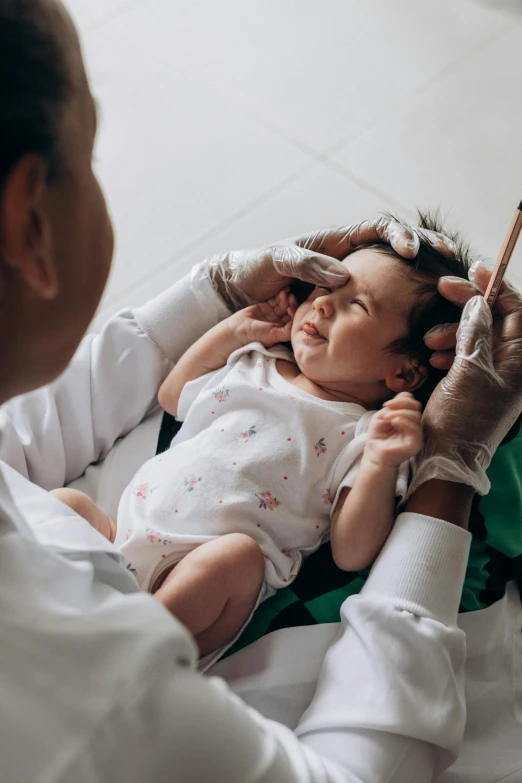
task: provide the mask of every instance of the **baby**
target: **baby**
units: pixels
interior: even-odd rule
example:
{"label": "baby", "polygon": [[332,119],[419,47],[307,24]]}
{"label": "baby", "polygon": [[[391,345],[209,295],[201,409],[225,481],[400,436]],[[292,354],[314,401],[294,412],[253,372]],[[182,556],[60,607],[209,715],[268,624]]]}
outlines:
{"label": "baby", "polygon": [[427,237],[415,261],[404,261],[387,245],[366,246],[343,261],[350,278],[337,291],[317,286],[300,306],[287,288],[270,301],[245,308],[213,328],[185,353],[159,389],[161,407],[185,423],[168,451],[145,462],[123,494],[116,523],[83,494],[73,490],[58,490],[54,493],[119,547],[142,588],[154,594],[195,636],[204,665],[209,665],[235,640],[259,602],[293,581],[304,558],[329,536],[335,561],[344,570],[360,570],[375,560],[393,525],[397,500],[407,493],[408,460],[422,449],[421,403],[413,395],[424,386],[429,391],[441,376],[429,366],[429,353],[423,342],[424,333],[435,324],[459,320],[459,311],[437,293],[437,278],[449,274],[466,277],[469,264],[466,251],[459,247],[455,258],[447,259]]}

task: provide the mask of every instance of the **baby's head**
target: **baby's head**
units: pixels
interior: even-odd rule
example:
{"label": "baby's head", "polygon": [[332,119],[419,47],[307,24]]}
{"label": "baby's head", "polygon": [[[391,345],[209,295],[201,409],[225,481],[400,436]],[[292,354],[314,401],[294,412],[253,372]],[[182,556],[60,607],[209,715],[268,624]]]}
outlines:
{"label": "baby's head", "polygon": [[[292,327],[292,345],[296,361],[302,373],[316,384],[332,392],[345,394],[369,407],[377,406],[400,391],[408,391],[425,401],[443,374],[429,365],[431,352],[424,344],[424,334],[436,324],[459,321],[461,310],[438,294],[437,281],[442,276],[449,275],[467,278],[472,259],[469,249],[455,234],[450,234],[455,246],[455,257],[447,258],[428,236],[421,236],[419,253],[414,260],[404,260],[387,244],[367,246],[351,254],[343,262],[350,275],[346,285],[334,291],[317,287],[297,310]],[[420,215],[419,227],[447,234],[437,217]]]}

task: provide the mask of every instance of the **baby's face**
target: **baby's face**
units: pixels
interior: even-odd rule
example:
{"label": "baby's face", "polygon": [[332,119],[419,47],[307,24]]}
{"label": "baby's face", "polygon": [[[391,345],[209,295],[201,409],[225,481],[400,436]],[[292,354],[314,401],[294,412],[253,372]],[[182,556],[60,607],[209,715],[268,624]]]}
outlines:
{"label": "baby's face", "polygon": [[379,383],[386,379],[396,365],[396,358],[387,349],[391,342],[408,334],[408,317],[414,303],[415,289],[403,264],[372,249],[363,249],[350,255],[343,262],[350,275],[348,283],[334,291],[318,286],[298,309],[293,322],[291,339],[296,361],[302,373],[317,384],[332,383],[347,383],[355,386]]}

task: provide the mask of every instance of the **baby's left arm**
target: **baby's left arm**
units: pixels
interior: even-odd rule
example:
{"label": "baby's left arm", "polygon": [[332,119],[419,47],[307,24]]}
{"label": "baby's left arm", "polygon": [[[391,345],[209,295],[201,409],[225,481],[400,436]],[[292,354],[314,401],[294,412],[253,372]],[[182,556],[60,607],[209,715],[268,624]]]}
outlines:
{"label": "baby's left arm", "polygon": [[330,534],[333,557],[338,567],[348,571],[360,570],[371,564],[381,549],[392,528],[395,518],[395,501],[397,477],[401,463],[418,453],[422,447],[421,405],[410,393],[402,393],[385,403],[383,407],[372,419],[359,471],[352,488],[343,488],[332,517]]}

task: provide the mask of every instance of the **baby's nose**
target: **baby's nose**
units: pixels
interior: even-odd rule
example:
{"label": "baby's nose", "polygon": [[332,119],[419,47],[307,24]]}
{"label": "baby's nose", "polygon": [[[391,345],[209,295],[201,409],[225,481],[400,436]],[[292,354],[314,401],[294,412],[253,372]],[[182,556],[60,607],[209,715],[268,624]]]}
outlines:
{"label": "baby's nose", "polygon": [[331,318],[334,313],[334,309],[333,304],[329,295],[323,295],[314,300],[312,305],[313,310],[323,317],[326,318]]}

